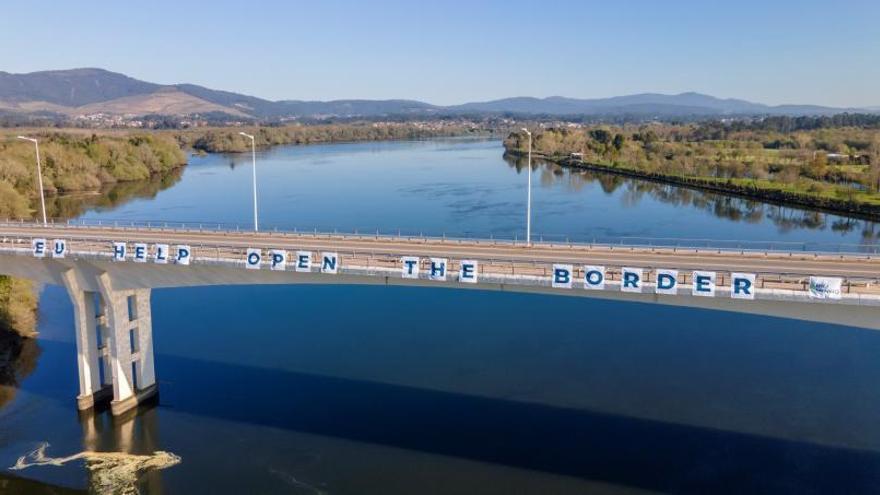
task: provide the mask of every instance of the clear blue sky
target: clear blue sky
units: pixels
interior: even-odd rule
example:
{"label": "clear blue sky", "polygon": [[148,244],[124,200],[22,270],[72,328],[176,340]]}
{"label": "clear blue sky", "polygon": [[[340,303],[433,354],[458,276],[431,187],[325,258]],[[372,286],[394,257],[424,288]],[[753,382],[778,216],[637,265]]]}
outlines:
{"label": "clear blue sky", "polygon": [[334,1],[330,0],[292,1],[62,1],[35,2],[8,2],[0,8],[0,71],[17,72],[76,67],[100,67],[159,83],[189,82],[274,99],[408,98],[443,104],[525,95],[544,96],[600,97],[643,92],[672,93],[694,91],[767,103],[811,103],[840,106],[880,105],[880,0],[673,1],[634,0],[574,1]]}

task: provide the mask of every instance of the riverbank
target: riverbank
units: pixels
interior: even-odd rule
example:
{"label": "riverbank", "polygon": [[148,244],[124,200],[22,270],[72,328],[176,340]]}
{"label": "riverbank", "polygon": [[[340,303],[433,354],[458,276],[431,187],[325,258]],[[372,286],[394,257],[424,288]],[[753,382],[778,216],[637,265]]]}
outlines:
{"label": "riverbank", "polygon": [[[797,185],[783,184],[764,179],[693,177],[657,172],[650,172],[620,164],[607,164],[588,162],[567,156],[550,156],[533,152],[533,159],[554,163],[562,167],[595,171],[656,182],[762,201],[785,206],[799,206],[831,213],[844,214],[866,220],[876,221],[880,220],[880,196],[848,191],[853,197],[845,199],[831,195],[839,192],[813,192],[798,190]],[[505,149],[505,155],[524,159],[528,153],[514,149]]]}
{"label": "riverbank", "polygon": [[175,135],[182,147],[208,153],[238,153],[251,151],[251,140],[239,133],[243,132],[254,136],[254,144],[259,148],[290,144],[299,145],[324,143],[405,140],[468,136],[488,136],[492,131],[458,124],[450,124],[439,126],[420,125],[407,123],[362,123],[364,124],[326,125],[297,125],[274,127],[211,128],[176,131]]}
{"label": "riverbank", "polygon": [[[804,178],[798,181],[786,182],[767,178],[725,177],[712,177],[663,171],[661,167],[639,167],[616,161],[602,163],[601,159],[585,160],[580,153],[566,153],[549,154],[532,150],[532,157],[565,167],[595,171],[724,194],[763,201],[786,206],[799,206],[834,213],[840,213],[872,221],[880,220],[880,195],[850,186],[845,186]],[[527,151],[511,145],[510,137],[505,143],[505,155],[522,159],[528,155]]]}
{"label": "riverbank", "polygon": [[[144,181],[167,174],[185,165],[187,158],[176,139],[166,135],[146,133],[132,133],[127,135],[70,133],[43,129],[27,133],[40,141],[42,190],[50,197],[77,192],[98,191],[111,184]],[[33,144],[16,139],[10,132],[5,132],[0,138],[0,216],[7,218],[31,218],[39,213],[40,208],[35,163],[35,150]]]}

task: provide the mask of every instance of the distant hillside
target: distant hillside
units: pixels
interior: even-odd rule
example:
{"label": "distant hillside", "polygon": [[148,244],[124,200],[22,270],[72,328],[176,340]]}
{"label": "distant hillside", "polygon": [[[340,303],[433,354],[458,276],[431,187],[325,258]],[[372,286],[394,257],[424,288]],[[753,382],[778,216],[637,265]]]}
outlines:
{"label": "distant hillside", "polygon": [[0,101],[17,102],[41,101],[68,107],[75,107],[125,97],[147,94],[161,89],[160,85],[137,80],[124,75],[104,70],[103,69],[80,69],[36,72],[24,74],[12,74],[0,71]]}
{"label": "distant hillside", "polygon": [[826,107],[810,105],[791,105],[771,106],[735,99],[722,99],[707,95],[691,92],[674,95],[648,93],[597,99],[577,99],[562,97],[534,98],[530,97],[509,98],[483,102],[468,103],[449,108],[459,112],[507,112],[529,114],[568,115],[605,115],[636,114],[666,116],[707,115],[824,115],[859,110]]}
{"label": "distant hillside", "polygon": [[871,111],[864,109],[847,109],[808,105],[789,105],[771,106],[735,99],[724,99],[692,92],[670,95],[648,93],[597,99],[578,99],[555,96],[546,98],[519,97],[449,106],[438,106],[411,100],[357,100],[311,101],[289,100],[275,101],[189,84],[163,85],[142,81],[117,73],[95,68],[16,74],[0,72],[0,110],[22,114],[48,112],[71,117],[99,113],[136,116],[150,114],[185,116],[200,114],[225,114],[232,117],[262,120],[309,117],[360,117],[498,114],[563,116],[575,115],[661,117],[759,115],[826,115],[844,112]]}

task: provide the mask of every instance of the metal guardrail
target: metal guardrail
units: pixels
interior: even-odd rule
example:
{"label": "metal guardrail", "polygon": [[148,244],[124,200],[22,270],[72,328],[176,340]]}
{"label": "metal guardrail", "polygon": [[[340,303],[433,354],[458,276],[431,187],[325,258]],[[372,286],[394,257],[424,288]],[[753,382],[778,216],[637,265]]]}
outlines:
{"label": "metal guardrail", "polygon": [[[627,236],[603,236],[548,234],[535,234],[532,238],[532,244],[548,246],[610,246],[628,248],[691,249],[745,252],[829,254],[850,254],[870,257],[880,254],[880,244],[828,243],[804,241],[765,241],[724,239]],[[434,233],[401,229],[358,228],[341,230],[333,228],[291,228],[265,225],[259,233],[298,234],[310,234],[316,237],[336,235],[365,238],[397,240],[454,241],[488,241],[496,244],[525,245],[525,240],[517,234],[498,234],[467,231]],[[232,223],[214,222],[199,222],[75,219],[71,220],[51,220],[49,225],[58,226],[92,228],[141,229],[166,230],[186,232],[252,232],[252,226]],[[0,223],[0,227],[5,225],[12,226],[30,225],[39,228],[43,224],[21,221],[7,220]]]}

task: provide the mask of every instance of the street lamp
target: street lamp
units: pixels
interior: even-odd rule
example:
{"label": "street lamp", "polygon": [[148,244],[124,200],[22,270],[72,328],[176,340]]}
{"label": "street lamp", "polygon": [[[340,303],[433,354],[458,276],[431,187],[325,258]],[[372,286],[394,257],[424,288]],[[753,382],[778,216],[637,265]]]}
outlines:
{"label": "street lamp", "polygon": [[522,131],[528,135],[529,144],[528,149],[527,174],[528,178],[527,195],[527,211],[526,238],[527,246],[531,246],[531,171],[532,136],[532,134],[527,128],[522,128]]}
{"label": "street lamp", "polygon": [[253,209],[254,215],[254,231],[258,233],[258,219],[257,196],[256,171],[255,144],[255,137],[251,135],[244,132],[239,132],[239,134],[245,137],[250,139],[252,143],[252,160],[253,166],[252,170],[253,176],[253,199],[254,205]]}
{"label": "street lamp", "polygon": [[32,142],[35,146],[37,167],[38,185],[40,196],[43,221],[43,225],[47,227],[47,219],[45,203],[43,186],[41,169],[41,165],[38,141],[37,139],[23,136],[16,136],[19,139]]}

